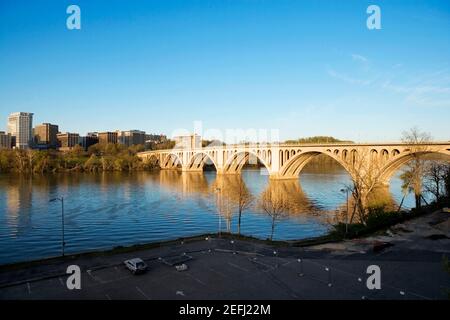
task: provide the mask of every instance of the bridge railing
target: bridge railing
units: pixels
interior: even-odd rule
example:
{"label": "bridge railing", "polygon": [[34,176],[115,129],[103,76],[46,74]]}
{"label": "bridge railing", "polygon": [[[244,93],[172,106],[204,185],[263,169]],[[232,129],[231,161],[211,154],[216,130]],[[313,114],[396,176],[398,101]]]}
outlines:
{"label": "bridge railing", "polygon": [[[192,151],[196,152],[199,151],[236,149],[245,149],[260,148],[264,149],[275,148],[279,149],[284,148],[302,148],[319,147],[323,148],[330,147],[379,147],[407,146],[411,146],[411,144],[400,142],[369,143],[343,143],[338,142],[334,143],[301,143],[297,144],[277,143],[268,144],[270,143],[244,144],[229,144],[221,146],[209,146],[197,148],[183,148],[181,147],[169,149],[151,150],[140,152],[137,154],[163,153],[177,151]],[[432,142],[420,144],[414,144],[415,146],[419,145],[428,146],[446,146],[450,147],[450,141],[435,141],[437,142]]]}

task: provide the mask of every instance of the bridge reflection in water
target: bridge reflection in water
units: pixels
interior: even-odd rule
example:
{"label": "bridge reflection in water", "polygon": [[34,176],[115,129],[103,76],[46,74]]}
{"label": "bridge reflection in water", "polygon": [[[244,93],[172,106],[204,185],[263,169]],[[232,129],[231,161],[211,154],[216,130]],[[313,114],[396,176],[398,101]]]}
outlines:
{"label": "bridge reflection in water", "polygon": [[[329,194],[334,193],[330,206],[325,205],[304,191],[301,184],[302,178],[295,180],[272,180],[266,177],[262,185],[254,187],[254,180],[249,181],[253,188],[247,186],[245,175],[216,175],[211,172],[185,172],[170,170],[162,170],[156,175],[150,177],[163,188],[176,192],[180,197],[189,198],[194,196],[203,198],[205,206],[209,205],[209,210],[216,210],[226,222],[227,230],[230,230],[230,226],[233,215],[237,214],[240,190],[242,188],[253,197],[251,211],[264,214],[260,206],[261,197],[265,193],[270,193],[272,198],[288,204],[286,211],[288,217],[314,216],[324,223],[333,223],[346,220],[347,208],[346,197],[340,190],[346,186],[346,181],[342,181],[335,190],[325,190]],[[398,206],[388,186],[386,186],[377,188],[370,196],[368,203],[372,206],[383,207],[391,210],[395,210]],[[311,166],[305,170],[305,180],[308,179],[308,174],[312,174],[317,180],[317,172],[321,171],[326,178],[327,169],[318,170]],[[342,175],[347,175],[340,170],[338,165],[330,165],[329,169]],[[353,210],[354,202],[350,193],[348,204],[349,215]],[[340,204],[336,204],[336,198],[341,198]]]}
{"label": "bridge reflection in water", "polygon": [[[280,198],[289,203],[287,217],[277,223],[275,239],[286,240],[299,239],[322,235],[328,231],[329,223],[344,217],[346,210],[345,195],[339,190],[352,181],[345,171],[335,165],[305,167],[299,179],[273,180],[256,169],[245,168],[240,175],[222,175],[206,170],[202,172],[188,172],[166,171],[127,173],[123,172],[40,175],[27,176],[21,175],[0,175],[0,249],[0,263],[59,255],[61,230],[59,208],[47,200],[62,194],[65,198],[67,252],[72,253],[95,249],[172,239],[217,231],[219,220],[223,230],[237,231],[237,198],[241,187],[255,198],[251,207],[245,210],[242,219],[242,234],[265,239],[270,233],[270,218],[258,204],[262,194],[271,194],[273,199]],[[395,178],[396,189],[392,189],[395,200],[399,202],[402,196],[398,178]],[[393,203],[392,194],[385,188],[377,198]],[[413,201],[406,199],[404,206],[412,205]],[[350,199],[349,208],[353,207]]]}

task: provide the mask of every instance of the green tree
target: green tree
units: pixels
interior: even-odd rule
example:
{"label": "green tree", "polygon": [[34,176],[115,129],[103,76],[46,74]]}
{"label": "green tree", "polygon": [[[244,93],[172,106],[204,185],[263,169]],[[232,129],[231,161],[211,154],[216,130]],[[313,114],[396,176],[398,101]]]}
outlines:
{"label": "green tree", "polygon": [[10,172],[12,168],[12,164],[14,160],[13,154],[11,150],[7,149],[0,149],[0,173]]}

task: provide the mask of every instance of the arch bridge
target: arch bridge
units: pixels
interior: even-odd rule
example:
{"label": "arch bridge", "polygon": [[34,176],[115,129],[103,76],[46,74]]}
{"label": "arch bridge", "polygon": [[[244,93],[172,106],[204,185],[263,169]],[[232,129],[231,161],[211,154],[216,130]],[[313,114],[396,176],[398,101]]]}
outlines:
{"label": "arch bridge", "polygon": [[315,157],[322,154],[332,158],[344,168],[354,180],[364,175],[370,175],[381,184],[388,184],[391,177],[399,168],[415,157],[427,154],[435,154],[446,155],[450,160],[450,142],[434,142],[423,144],[391,143],[359,143],[331,144],[268,144],[212,146],[188,149],[176,148],[168,150],[155,150],[138,153],[139,157],[145,160],[152,160],[159,164],[161,169],[175,169],[185,171],[202,171],[205,164],[213,164],[218,174],[239,174],[246,163],[255,164],[259,162],[266,168],[271,179],[296,179],[305,165]]}

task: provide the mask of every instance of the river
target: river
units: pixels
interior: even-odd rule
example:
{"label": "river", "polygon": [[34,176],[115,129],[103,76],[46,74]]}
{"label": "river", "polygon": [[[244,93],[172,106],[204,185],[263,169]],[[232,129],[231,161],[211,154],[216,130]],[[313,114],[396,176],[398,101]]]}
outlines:
{"label": "river", "polygon": [[[53,198],[63,196],[65,208],[65,237],[67,254],[177,238],[218,231],[220,226],[223,231],[237,231],[237,218],[233,195],[237,194],[235,189],[240,180],[235,176],[216,177],[215,171],[207,171],[200,173],[184,173],[173,171],[118,173],[80,173],[25,176],[9,174],[0,175],[0,264],[57,256],[61,251],[61,203],[48,201]],[[253,204],[243,212],[241,230],[243,234],[264,239],[270,237],[271,219],[259,204],[258,200],[263,192],[271,192],[288,200],[290,205],[287,216],[276,223],[274,239],[301,239],[327,234],[331,224],[346,212],[346,194],[340,191],[351,180],[344,170],[337,166],[322,168],[307,166],[302,172],[298,180],[270,182],[265,172],[257,169],[247,169],[242,172],[243,187],[254,197]],[[400,179],[396,176],[392,178],[390,190],[381,197],[391,203],[398,203],[402,196]],[[404,207],[413,206],[412,197],[407,196]]]}

